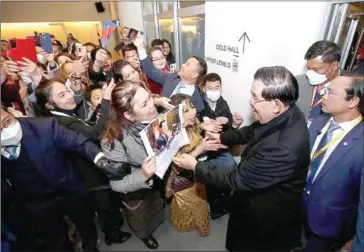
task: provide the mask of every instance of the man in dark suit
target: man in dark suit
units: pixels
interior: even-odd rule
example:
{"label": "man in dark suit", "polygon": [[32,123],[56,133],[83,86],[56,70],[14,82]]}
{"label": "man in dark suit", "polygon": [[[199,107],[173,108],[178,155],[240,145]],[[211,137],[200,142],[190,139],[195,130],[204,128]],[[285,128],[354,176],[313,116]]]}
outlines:
{"label": "man in dark suit", "polygon": [[339,249],[354,236],[358,206],[361,171],[364,165],[363,159],[364,147],[364,124],[361,117],[364,112],[364,78],[351,73],[344,73],[331,81],[328,91],[323,98],[322,111],[330,116],[320,116],[315,119],[309,129],[311,149],[311,162],[306,185],[304,189],[304,203],[307,222],[306,226],[308,241],[305,252],[334,251]]}
{"label": "man in dark suit", "polygon": [[[100,169],[106,161],[100,149],[85,137],[58,125],[54,119],[24,118],[16,118],[11,115],[2,106],[1,111],[1,149],[2,177],[6,182],[8,188],[7,192],[10,200],[9,205],[15,205],[23,214],[14,217],[23,220],[7,224],[21,243],[23,241],[22,236],[25,232],[25,240],[37,241],[39,237],[43,241],[35,247],[27,247],[23,249],[32,250],[42,249],[47,251],[62,250],[72,250],[73,246],[68,239],[68,232],[64,218],[65,214],[74,222],[82,238],[84,251],[95,251],[97,239],[96,227],[93,220],[94,216],[93,206],[85,192],[85,187],[78,177],[73,165],[67,157],[66,151],[74,151],[93,161]],[[6,216],[11,219],[12,214],[9,210],[7,215],[3,215],[3,220],[7,220]],[[13,226],[12,223],[21,224]]]}
{"label": "man in dark suit", "polygon": [[251,92],[251,98],[250,103],[255,121],[252,125],[219,134],[221,135],[208,133],[212,138],[221,140],[223,145],[247,144],[237,169],[233,170],[220,169],[206,162],[197,162],[191,155],[183,155],[173,160],[178,166],[195,171],[197,181],[233,190],[232,203],[227,233],[226,248],[231,251],[250,251],[254,250],[271,251],[287,251],[300,244],[301,236],[301,225],[300,221],[302,205],[302,192],[305,182],[309,160],[309,136],[304,116],[295,104],[298,97],[298,84],[293,75],[284,67],[276,66],[260,68],[255,74]]}
{"label": "man in dark suit", "polygon": [[154,67],[151,61],[148,57],[143,44],[143,39],[140,33],[133,42],[136,47],[137,47],[140,60],[141,68],[146,74],[148,79],[150,79],[156,83],[163,86],[162,90],[161,95],[168,98],[175,94],[182,93],[191,96],[194,104],[197,110],[198,115],[205,108],[202,96],[201,95],[198,86],[204,76],[207,72],[207,66],[206,62],[202,59],[198,57],[190,57],[177,73],[164,73]]}
{"label": "man in dark suit", "polygon": [[318,116],[322,113],[321,109],[322,105],[322,98],[331,80],[339,76],[340,72],[339,66],[341,57],[341,50],[338,45],[330,41],[322,40],[316,42],[309,47],[305,55],[307,73],[296,76],[299,86],[299,97],[297,101],[297,105],[304,113],[309,124]]}
{"label": "man in dark suit", "polygon": [[360,193],[360,200],[358,210],[358,217],[356,227],[356,234],[353,241],[351,249],[352,252],[359,251],[364,251],[364,165],[362,168],[361,180]]}

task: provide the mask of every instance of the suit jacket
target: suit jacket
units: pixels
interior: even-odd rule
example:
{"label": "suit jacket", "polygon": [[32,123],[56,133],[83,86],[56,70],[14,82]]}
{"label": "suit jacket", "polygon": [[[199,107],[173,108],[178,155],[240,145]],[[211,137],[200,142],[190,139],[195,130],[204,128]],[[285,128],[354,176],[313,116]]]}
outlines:
{"label": "suit jacket", "polygon": [[37,170],[39,176],[49,182],[50,186],[69,191],[79,190],[84,188],[83,184],[79,179],[76,171],[73,165],[66,156],[66,151],[74,151],[87,158],[93,160],[101,150],[87,138],[85,136],[69,130],[58,124],[56,120],[52,118],[18,118],[23,134],[21,143],[24,147]]}
{"label": "suit jacket", "polygon": [[363,165],[361,176],[360,195],[360,200],[358,210],[358,217],[356,227],[356,234],[353,242],[352,245],[351,251],[353,252],[358,251],[364,251],[364,167]]}
{"label": "suit jacket", "polygon": [[307,79],[306,74],[303,74],[296,76],[299,88],[299,97],[296,103],[297,105],[302,111],[305,115],[305,118],[308,119],[310,112],[311,99],[312,99],[313,92],[314,86],[310,85]]}
{"label": "suit jacket", "polygon": [[223,144],[227,145],[242,144],[248,144],[242,155],[241,160],[236,170],[229,171],[215,167],[211,164],[203,162],[198,162],[195,172],[198,181],[206,184],[210,184],[220,187],[230,188],[234,191],[226,245],[229,250],[288,250],[300,243],[301,233],[300,219],[302,206],[302,191],[304,186],[310,159],[309,142],[309,136],[304,115],[294,104],[290,109],[267,124],[263,125],[256,123],[238,130],[232,130],[221,134],[220,138]]}
{"label": "suit jacket", "polygon": [[[307,184],[305,188],[304,199],[306,203],[305,211],[307,212],[307,219],[309,227],[315,234],[329,238],[335,238],[344,235],[349,239],[354,236],[359,194],[360,180],[361,171],[364,165],[363,158],[364,149],[363,142],[364,123],[361,122],[345,136],[330,156],[315,179],[312,185]],[[309,129],[310,135],[310,144],[312,148],[318,135],[329,119],[329,116],[319,116],[314,120]]]}
{"label": "suit jacket", "polygon": [[[177,86],[180,83],[181,79],[177,73],[164,73],[159,70],[155,68],[148,56],[146,59],[140,61],[142,69],[146,74],[148,79],[152,80],[154,82],[163,86],[162,90],[161,95],[165,97],[170,97]],[[192,101],[196,107],[197,113],[201,113],[205,106],[202,98],[199,91],[199,89],[196,85],[196,88],[192,96]]]}
{"label": "suit jacket", "polygon": [[62,113],[58,113],[57,111],[53,111],[55,117],[60,125],[62,125],[69,129],[82,134],[91,139],[95,142],[99,143],[102,139],[102,135],[104,132],[108,122],[109,122],[109,113],[110,101],[103,99],[101,104],[100,111],[100,116],[97,125],[92,125],[80,119],[75,116],[70,116],[66,114]]}

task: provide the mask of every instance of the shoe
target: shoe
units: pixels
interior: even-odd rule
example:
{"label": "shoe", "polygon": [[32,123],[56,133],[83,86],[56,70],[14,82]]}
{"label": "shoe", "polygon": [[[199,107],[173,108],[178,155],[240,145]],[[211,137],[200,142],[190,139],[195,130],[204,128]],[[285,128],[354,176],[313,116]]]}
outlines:
{"label": "shoe", "polygon": [[142,240],[147,247],[151,249],[157,249],[159,245],[158,244],[158,243],[155,238],[151,235],[147,238],[143,239]]}
{"label": "shoe", "polygon": [[107,235],[105,235],[105,244],[109,246],[113,243],[117,243],[119,244],[123,243],[131,238],[131,233],[121,231],[120,229],[115,229]]}
{"label": "shoe", "polygon": [[219,218],[227,214],[229,212],[225,209],[220,210],[222,211],[211,211],[210,214],[211,219],[214,220]]}

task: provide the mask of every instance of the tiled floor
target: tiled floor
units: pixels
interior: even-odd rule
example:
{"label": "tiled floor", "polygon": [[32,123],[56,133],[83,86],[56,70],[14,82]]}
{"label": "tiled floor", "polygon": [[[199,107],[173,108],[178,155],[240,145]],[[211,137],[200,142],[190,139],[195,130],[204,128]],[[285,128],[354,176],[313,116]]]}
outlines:
{"label": "tiled floor", "polygon": [[[169,208],[166,208],[165,215],[166,219],[159,228],[155,231],[154,236],[159,243],[159,248],[155,251],[225,251],[225,239],[227,227],[228,215],[225,216],[216,220],[210,220],[210,235],[206,237],[201,237],[196,230],[184,233],[180,233],[174,230],[170,224],[169,215]],[[132,238],[123,244],[115,244],[108,246],[102,241],[99,245],[99,251],[152,251],[145,246],[143,242],[136,237],[134,235]],[[131,232],[127,224],[125,223],[122,230]]]}

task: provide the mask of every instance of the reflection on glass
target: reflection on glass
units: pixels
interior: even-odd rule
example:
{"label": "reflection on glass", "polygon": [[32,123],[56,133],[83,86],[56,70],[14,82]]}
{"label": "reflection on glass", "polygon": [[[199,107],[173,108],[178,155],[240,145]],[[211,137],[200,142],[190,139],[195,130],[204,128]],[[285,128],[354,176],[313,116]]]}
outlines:
{"label": "reflection on glass", "polygon": [[143,6],[143,13],[144,17],[145,15],[149,15],[154,14],[153,9],[153,2],[149,1],[144,1],[146,2],[142,2]]}
{"label": "reflection on glass", "polygon": [[183,8],[193,6],[205,4],[205,1],[180,1],[180,8]]}
{"label": "reflection on glass", "polygon": [[144,25],[146,29],[146,36],[148,45],[149,47],[151,43],[155,38],[156,40],[156,30],[154,21],[146,21],[145,20]]}
{"label": "reflection on glass", "polygon": [[173,9],[173,1],[164,1],[162,2],[158,2],[158,5],[159,13],[171,10]]}
{"label": "reflection on glass", "polygon": [[169,18],[165,19],[160,19],[158,20],[159,24],[160,35],[160,39],[164,39],[168,40],[171,44],[172,46],[171,50],[174,55],[176,55],[175,48],[174,38],[174,34],[173,19],[172,18]]}
{"label": "reflection on glass", "polygon": [[180,34],[181,56],[181,62],[184,63],[188,58],[192,56],[196,56],[200,57],[204,60],[205,34],[205,14],[201,14],[199,15],[187,17],[180,18]]}

